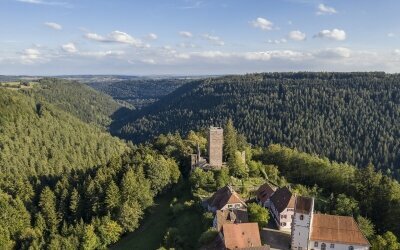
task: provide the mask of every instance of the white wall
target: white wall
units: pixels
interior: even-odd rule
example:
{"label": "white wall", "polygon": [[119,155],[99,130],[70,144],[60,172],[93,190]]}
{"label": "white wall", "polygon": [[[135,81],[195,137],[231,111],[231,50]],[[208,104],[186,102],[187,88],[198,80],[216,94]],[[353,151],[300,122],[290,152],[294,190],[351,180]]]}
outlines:
{"label": "white wall", "polygon": [[[293,214],[294,216],[294,211],[288,211],[288,209],[286,209],[280,213],[279,221],[280,225],[279,226],[279,230],[289,231],[291,230],[292,218]],[[286,223],[286,225],[284,226],[282,226],[282,223]],[[282,218],[282,216],[286,216],[286,218]]]}
{"label": "white wall", "polygon": [[[294,219],[293,218],[292,245],[292,249],[298,249],[298,247],[302,247],[303,250],[307,249],[309,236],[309,230],[310,226],[311,216],[307,214],[296,213]],[[299,220],[301,215],[303,215],[303,220]]]}
{"label": "white wall", "polygon": [[246,207],[241,203],[233,203],[231,204],[227,204],[222,208],[221,209],[221,210],[236,209],[241,209]]}
{"label": "white wall", "polygon": [[354,248],[354,250],[368,250],[369,248],[370,247],[364,246],[352,245],[344,244],[332,243],[334,244],[334,248],[330,248],[330,242],[322,242],[318,241],[318,247],[315,247],[314,245],[315,241],[310,241],[309,244],[309,249],[312,250],[320,250],[321,248],[322,243],[325,243],[326,245],[326,250],[349,250],[349,246],[353,246]]}

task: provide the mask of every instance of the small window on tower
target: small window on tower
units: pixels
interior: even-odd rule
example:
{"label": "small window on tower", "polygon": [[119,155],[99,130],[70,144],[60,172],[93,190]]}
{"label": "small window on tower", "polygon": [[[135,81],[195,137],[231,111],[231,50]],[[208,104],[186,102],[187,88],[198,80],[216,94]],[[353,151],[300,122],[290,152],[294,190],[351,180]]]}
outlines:
{"label": "small window on tower", "polygon": [[314,247],[318,247],[318,242],[314,242]]}
{"label": "small window on tower", "polygon": [[304,216],[302,215],[300,215],[300,220],[304,220]]}

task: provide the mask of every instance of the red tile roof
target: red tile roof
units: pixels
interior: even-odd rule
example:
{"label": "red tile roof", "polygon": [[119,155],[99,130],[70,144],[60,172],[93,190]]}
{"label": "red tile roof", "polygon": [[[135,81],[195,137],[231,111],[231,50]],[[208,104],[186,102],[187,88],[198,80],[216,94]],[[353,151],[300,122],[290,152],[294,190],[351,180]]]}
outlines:
{"label": "red tile roof", "polygon": [[369,242],[362,233],[353,217],[347,216],[342,216],[322,214],[314,214],[312,223],[311,232],[311,240],[315,241],[339,243],[353,245],[357,245],[370,246]]}
{"label": "red tile roof", "polygon": [[234,249],[239,249],[255,247],[262,247],[261,242],[258,225],[257,223],[242,223],[240,224],[224,224],[222,231],[223,233],[225,246],[227,250]]}
{"label": "red tile roof", "polygon": [[280,213],[286,209],[287,208],[293,208],[294,210],[295,201],[295,197],[287,187],[282,187],[284,188],[280,188],[270,197],[271,201],[278,212]]}
{"label": "red tile roof", "polygon": [[245,206],[246,206],[246,204],[243,200],[238,193],[237,193],[229,186],[225,186],[217,191],[212,197],[208,199],[208,203],[211,207],[215,207],[218,210],[222,209],[224,206],[228,204],[241,203]]}
{"label": "red tile roof", "polygon": [[264,183],[266,184],[261,185],[256,192],[257,197],[260,202],[265,203],[272,195],[275,192],[276,188],[272,186],[268,183]]}

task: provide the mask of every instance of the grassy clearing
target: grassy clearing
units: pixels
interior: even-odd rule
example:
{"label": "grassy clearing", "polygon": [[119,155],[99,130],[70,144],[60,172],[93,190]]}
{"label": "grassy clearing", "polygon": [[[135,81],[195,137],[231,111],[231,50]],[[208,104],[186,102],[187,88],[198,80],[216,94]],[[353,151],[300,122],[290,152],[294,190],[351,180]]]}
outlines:
{"label": "grassy clearing", "polygon": [[158,249],[163,243],[164,236],[169,228],[177,228],[183,243],[182,245],[183,249],[196,249],[197,245],[198,239],[203,231],[202,215],[196,207],[187,207],[174,216],[171,212],[170,205],[174,198],[177,198],[176,203],[184,204],[184,202],[192,199],[189,186],[184,184],[180,189],[170,192],[156,199],[155,204],[150,210],[141,223],[141,226],[134,232],[127,234],[118,242],[114,245],[110,247],[110,249],[121,250],[129,249],[142,250],[151,250]]}

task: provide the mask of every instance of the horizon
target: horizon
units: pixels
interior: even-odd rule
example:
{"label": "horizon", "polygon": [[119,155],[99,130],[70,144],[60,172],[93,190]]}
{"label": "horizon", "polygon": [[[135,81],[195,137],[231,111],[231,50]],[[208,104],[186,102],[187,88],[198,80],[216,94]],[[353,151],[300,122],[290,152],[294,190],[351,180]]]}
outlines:
{"label": "horizon", "polygon": [[383,71],[390,73],[400,72],[400,31],[397,25],[400,19],[396,12],[400,7],[400,1],[386,0],[379,3],[369,0],[360,3],[341,0],[305,0],[255,1],[250,4],[237,0],[212,1],[208,0],[182,0],[171,2],[156,0],[146,1],[95,1],[59,0],[1,0],[0,20],[8,24],[0,27],[0,74],[5,75],[99,75],[106,71],[116,75],[226,75],[265,72],[332,72],[350,72]]}

